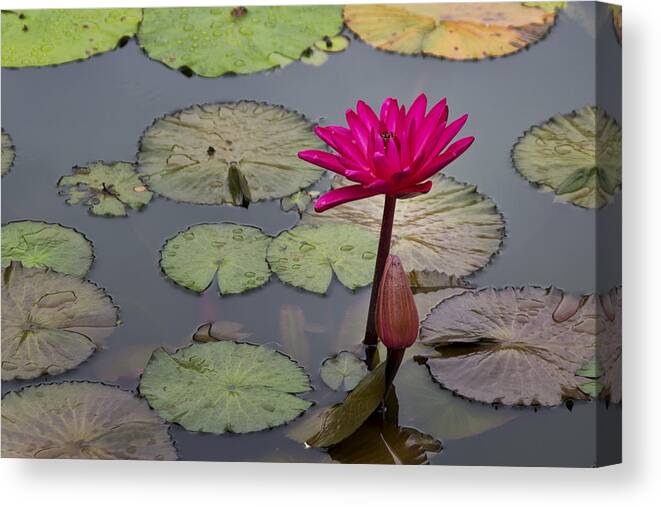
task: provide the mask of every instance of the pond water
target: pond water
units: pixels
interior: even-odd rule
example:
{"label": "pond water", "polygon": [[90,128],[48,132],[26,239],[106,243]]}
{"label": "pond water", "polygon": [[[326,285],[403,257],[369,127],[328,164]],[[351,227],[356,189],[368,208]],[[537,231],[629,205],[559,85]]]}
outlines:
{"label": "pond water", "polygon": [[[92,216],[81,206],[67,206],[54,185],[74,167],[95,160],[135,160],[139,137],[155,118],[193,104],[248,99],[283,105],[323,124],[342,123],[344,110],[361,98],[374,105],[391,95],[408,103],[424,90],[433,102],[447,95],[453,117],[465,110],[472,115],[465,132],[478,138],[472,149],[445,171],[459,180],[476,184],[480,192],[491,197],[505,217],[507,234],[501,252],[481,271],[467,279],[476,286],[552,285],[580,295],[620,284],[620,195],[598,212],[569,205],[554,204],[552,194],[538,192],[513,169],[510,158],[511,147],[525,130],[557,113],[566,113],[596,101],[594,4],[588,3],[563,11],[546,39],[510,57],[478,62],[455,62],[386,54],[354,39],[347,51],[333,55],[320,68],[297,63],[275,72],[210,79],[186,76],[146,57],[133,39],[121,49],[80,62],[53,67],[2,71],[2,125],[12,136],[17,155],[11,173],[2,180],[2,220],[44,220],[76,228],[93,241],[96,261],[86,277],[108,290],[119,307],[122,323],[107,341],[106,347],[73,371],[47,380],[85,379],[102,381],[136,390],[141,369],[153,349],[162,346],[172,349],[190,343],[191,334],[204,322],[223,319],[243,323],[251,342],[282,346],[281,326],[300,310],[315,332],[306,332],[310,352],[301,361],[311,375],[315,390],[305,396],[323,406],[342,398],[321,382],[318,365],[338,351],[336,336],[347,311],[369,288],[352,293],[335,280],[325,297],[283,285],[277,279],[247,294],[220,298],[214,286],[201,296],[168,282],[158,267],[159,252],[165,240],[195,223],[229,221],[256,226],[273,235],[298,223],[296,212],[281,212],[278,200],[241,207],[188,205],[156,197],[142,212],[114,220]],[[620,406],[583,402],[551,409],[498,409],[510,414],[497,426],[472,436],[444,441],[444,450],[432,458],[434,464],[479,464],[591,466],[596,462],[598,441],[619,437]],[[189,432],[174,424],[171,429],[181,459],[233,461],[328,461],[325,452],[306,448],[286,437],[287,427],[243,435],[215,435]],[[600,104],[621,124],[619,46],[605,6],[598,8],[601,76],[606,93],[599,96]],[[416,427],[415,408],[400,412],[400,425]],[[44,381],[4,381],[2,392]],[[473,407],[480,404],[456,398],[454,403]],[[598,238],[599,223],[612,225]],[[594,256],[607,254],[597,270]],[[479,405],[480,413],[496,409]]]}

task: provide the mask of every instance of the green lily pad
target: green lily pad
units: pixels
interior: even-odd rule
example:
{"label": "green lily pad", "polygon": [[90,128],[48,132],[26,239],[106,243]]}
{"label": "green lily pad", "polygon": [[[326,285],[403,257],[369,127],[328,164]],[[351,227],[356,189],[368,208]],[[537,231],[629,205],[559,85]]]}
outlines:
{"label": "green lily pad", "polygon": [[3,270],[2,291],[2,380],[34,378],[44,374],[55,375],[74,368],[93,354],[98,345],[97,340],[117,325],[118,310],[104,290],[89,282],[77,277],[37,268],[26,268],[15,262]]}
{"label": "green lily pad", "polygon": [[281,199],[281,209],[286,212],[296,209],[300,215],[313,200],[313,198],[319,197],[319,192],[300,191]]}
{"label": "green lily pad", "polygon": [[204,292],[210,285],[216,276],[220,295],[240,293],[261,286],[270,279],[270,270],[266,260],[267,248],[272,239],[256,227],[225,223],[220,224],[202,224],[192,226],[167,241],[162,249],[160,265],[164,273],[174,282],[196,292]]}
{"label": "green lily pad", "polygon": [[585,380],[574,373],[595,354],[596,331],[598,319],[592,305],[586,305],[586,299],[567,294],[555,288],[524,287],[520,288],[507,287],[503,289],[488,289],[467,292],[448,299],[436,307],[422,325],[420,336],[422,343],[434,347],[427,362],[431,374],[442,386],[467,398],[489,403],[501,403],[507,405],[557,405],[567,399],[587,399],[578,385]]}
{"label": "green lily pad", "polygon": [[112,50],[134,35],[142,18],[142,9],[45,9],[41,10],[2,10],[2,67],[28,67],[52,65],[85,59],[97,54]]}
{"label": "green lily pad", "polygon": [[[407,270],[433,270],[451,275],[464,276],[479,270],[487,264],[493,255],[499,251],[505,231],[504,220],[491,199],[477,192],[475,186],[458,182],[451,178],[438,174],[431,179],[433,186],[430,193],[398,201],[394,221],[391,252],[399,256]],[[380,230],[383,207],[383,195],[346,203],[322,213],[316,213],[311,206],[302,217],[302,224],[318,224],[330,222],[352,224],[368,229],[377,234]],[[332,181],[334,189],[348,183],[339,176]]]}
{"label": "green lily pad", "polygon": [[8,133],[2,130],[1,135],[1,177],[8,173],[12,166],[15,158],[15,149],[11,138]]}
{"label": "green lily pad", "polygon": [[283,232],[274,239],[268,249],[267,258],[273,272],[285,283],[313,292],[323,294],[328,290],[334,272],[341,284],[350,289],[354,289],[368,285],[372,281],[378,241],[377,236],[351,224],[329,224],[317,226],[298,226],[291,230]]}
{"label": "green lily pad", "polygon": [[338,35],[333,37],[325,37],[321,40],[316,42],[314,46],[318,49],[322,50],[326,52],[340,52],[345,50],[349,46],[350,42],[349,38],[342,35]]}
{"label": "green lily pad", "polygon": [[6,267],[13,261],[19,261],[26,267],[47,267],[59,272],[82,277],[88,272],[93,260],[93,250],[92,243],[82,234],[73,229],[56,224],[33,221],[16,221],[2,226],[2,240],[1,244],[2,260],[2,268]]}
{"label": "green lily pad", "polygon": [[246,205],[253,202],[287,196],[316,182],[324,174],[298,158],[297,151],[305,149],[322,149],[321,141],[314,135],[311,124],[301,115],[278,106],[248,101],[194,106],[156,120],[146,131],[141,140],[138,156],[139,170],[150,189],[166,197],[177,201],[201,204],[225,204]]}
{"label": "green lily pad", "polygon": [[139,42],[149,56],[174,69],[187,69],[200,76],[217,77],[227,73],[246,74],[265,70],[280,66],[280,62],[299,59],[304,51],[327,36],[334,36],[342,30],[341,6],[285,6],[265,7],[247,6],[249,7],[199,8],[161,8],[144,10],[144,18],[138,33]]}
{"label": "green lily pad", "polygon": [[332,389],[336,391],[352,391],[357,385],[368,373],[367,365],[362,360],[352,353],[347,351],[343,351],[338,354],[325,360],[321,365],[320,375],[325,384]]}
{"label": "green lily pad", "polygon": [[556,16],[555,9],[550,10],[527,6],[516,2],[497,2],[493,3],[458,3],[383,5],[378,4],[346,5],[343,12],[346,25],[363,40],[370,45],[383,50],[408,55],[424,55],[440,57],[452,60],[476,60],[513,54],[542,39],[554,24]]}
{"label": "green lily pad", "polygon": [[147,399],[151,406],[166,420],[178,423],[188,430],[216,433],[244,433],[263,430],[284,424],[294,419],[310,407],[311,403],[295,395],[311,390],[308,376],[295,362],[279,352],[260,346],[228,341],[194,344],[171,354],[163,349],[155,350],[147,365],[141,380],[140,391]]}
{"label": "green lily pad", "polygon": [[134,163],[120,162],[107,163],[99,161],[84,167],[73,167],[74,175],[61,177],[57,185],[62,188],[68,204],[82,204],[88,206],[92,214],[110,216],[127,216],[127,209],[140,209],[149,203],[152,197],[152,192],[148,191],[136,173]]}
{"label": "green lily pad", "polygon": [[2,458],[91,459],[177,460],[177,454],[168,431],[168,426],[152,412],[144,401],[122,389],[92,382],[65,382],[57,384],[43,384],[9,392],[2,400]]}
{"label": "green lily pad", "polygon": [[622,132],[620,126],[602,110],[591,106],[587,106],[579,110],[566,115],[557,115],[542,125],[533,127],[520,138],[513,150],[513,161],[516,168],[522,176],[545,192],[554,192],[556,201],[567,202],[586,208],[598,208],[607,204],[621,186],[621,152]]}

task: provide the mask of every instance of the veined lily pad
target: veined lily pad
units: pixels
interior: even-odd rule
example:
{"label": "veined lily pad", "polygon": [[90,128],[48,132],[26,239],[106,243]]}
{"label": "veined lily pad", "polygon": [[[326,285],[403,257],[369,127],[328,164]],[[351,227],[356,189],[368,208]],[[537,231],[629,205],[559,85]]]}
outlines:
{"label": "veined lily pad", "polygon": [[44,374],[56,375],[73,368],[88,358],[98,348],[95,339],[117,325],[117,308],[104,290],[80,278],[43,269],[25,268],[20,263],[13,263],[3,270],[2,293],[2,380],[34,378]]}
{"label": "veined lily pad", "polygon": [[59,272],[82,277],[88,272],[93,260],[93,250],[91,242],[76,230],[59,225],[33,221],[10,222],[2,227],[2,240],[1,244],[2,258],[2,268],[7,267],[11,261],[19,261],[26,267],[47,267]]}
{"label": "veined lily pad", "polygon": [[488,289],[460,294],[445,301],[434,309],[423,323],[420,338],[423,343],[435,347],[437,355],[433,355],[428,359],[427,364],[434,378],[446,388],[468,398],[488,403],[500,403],[508,405],[556,405],[569,398],[586,399],[586,395],[578,387],[582,380],[574,373],[595,354],[597,320],[583,298],[572,296],[554,288],[545,289],[534,287],[515,288],[510,287],[503,289]]}
{"label": "veined lily pad", "polygon": [[1,135],[1,175],[3,176],[8,173],[12,166],[15,156],[15,149],[11,138],[8,133],[2,130]]}
{"label": "veined lily pad", "polygon": [[325,37],[336,36],[342,29],[341,6],[281,6],[267,7],[247,6],[249,7],[200,8],[169,8],[145,9],[144,16],[138,35],[140,44],[151,58],[155,59],[174,69],[184,68],[204,77],[217,77],[227,73],[247,74],[276,67],[285,62],[298,59],[304,51]]}
{"label": "veined lily pad", "polygon": [[2,11],[2,67],[27,67],[53,65],[89,58],[90,56],[112,50],[134,35],[142,18],[142,9],[45,9],[41,10],[22,10]]}
{"label": "veined lily pad", "polygon": [[608,203],[621,185],[621,129],[613,119],[600,109],[591,106],[587,106],[568,115],[557,115],[540,126],[534,126],[520,138],[513,150],[513,161],[516,168],[527,180],[538,186],[544,191],[553,191],[556,195],[556,200],[567,202],[586,208],[598,208]]}
{"label": "veined lily pad", "polygon": [[216,275],[220,294],[229,294],[240,293],[261,286],[269,280],[270,272],[266,259],[267,248],[271,241],[259,228],[228,223],[220,224],[203,224],[192,226],[166,242],[161,253],[160,265],[165,274],[174,282],[196,292],[202,292],[208,288]]}
{"label": "veined lily pad", "polygon": [[301,115],[278,106],[248,101],[241,102],[197,105],[156,120],[143,135],[138,156],[139,169],[150,189],[164,196],[177,201],[201,204],[225,204],[246,205],[251,202],[284,197],[310,185],[319,179],[323,173],[298,158],[297,151],[304,149],[321,149],[321,141],[314,135],[311,124]]}
{"label": "veined lily pad", "polygon": [[325,360],[322,364],[320,374],[322,379],[327,386],[336,391],[352,391],[362,379],[367,375],[368,371],[366,363],[352,353],[347,351],[342,351],[336,355]]}
{"label": "veined lily pad", "polygon": [[166,424],[153,413],[144,401],[137,398],[131,393],[118,388],[92,382],[66,382],[58,384],[45,384],[27,387],[19,391],[9,392],[2,400],[2,458],[91,459],[120,459],[177,460],[177,455]]}
{"label": "veined lily pad", "polygon": [[379,49],[404,54],[421,54],[456,60],[468,60],[502,56],[515,53],[543,38],[555,21],[556,12],[534,7],[528,7],[520,3],[508,2],[504,3],[480,3],[360,5],[347,5],[344,9],[344,20],[348,27],[367,43]]}
{"label": "veined lily pad", "polygon": [[140,391],[159,414],[168,421],[178,423],[188,430],[216,433],[244,433],[263,430],[289,422],[305,411],[312,404],[295,395],[311,390],[309,378],[299,366],[285,355],[265,347],[227,341],[194,344],[171,354],[162,349],[156,350],[146,367],[140,385]]}
{"label": "veined lily pad", "polygon": [[[504,235],[504,222],[493,201],[476,191],[476,187],[456,181],[452,178],[438,174],[432,178],[433,186],[431,192],[410,199],[398,200],[395,215],[391,251],[398,256],[408,271],[419,270],[434,270],[452,275],[464,276],[483,268],[499,249]],[[316,224],[331,222],[354,224],[369,229],[377,235],[380,229],[383,206],[383,196],[378,196],[347,203],[320,214],[315,212],[312,207],[303,215],[302,224]],[[334,188],[345,185],[347,180],[336,178],[333,184]]]}
{"label": "veined lily pad", "polygon": [[323,224],[319,226],[298,226],[291,230],[283,232],[275,238],[269,247],[267,257],[272,270],[285,283],[313,292],[324,294],[330,285],[333,273],[344,286],[350,289],[354,289],[368,285],[372,280],[378,241],[377,236],[356,226],[347,224]]}
{"label": "veined lily pad", "polygon": [[91,163],[88,167],[74,167],[74,174],[70,176],[63,176],[58,182],[58,187],[62,187],[64,194],[68,197],[66,202],[73,205],[78,204],[89,206],[90,212],[95,215],[118,216],[126,216],[128,208],[139,209],[148,204],[152,197],[152,192],[148,191],[136,173],[134,164],[125,162],[104,163],[99,161]]}

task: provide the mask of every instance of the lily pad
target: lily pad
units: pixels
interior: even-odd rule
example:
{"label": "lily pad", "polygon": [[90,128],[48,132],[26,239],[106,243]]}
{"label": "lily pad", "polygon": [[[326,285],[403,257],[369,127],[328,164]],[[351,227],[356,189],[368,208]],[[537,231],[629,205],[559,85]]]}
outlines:
{"label": "lily pad", "polygon": [[366,363],[352,353],[347,351],[343,351],[338,354],[325,360],[322,364],[320,374],[322,379],[327,386],[336,391],[350,391],[354,389],[362,379],[367,375],[368,371]]}
{"label": "lily pad", "polygon": [[278,106],[248,101],[197,105],[156,120],[146,131],[141,140],[138,156],[139,170],[150,189],[168,198],[182,202],[202,204],[225,204],[246,205],[253,202],[287,196],[316,182],[324,174],[298,158],[297,151],[304,149],[322,149],[321,142],[312,132],[312,124],[299,114]]}
{"label": "lily pad", "polygon": [[13,261],[19,261],[26,267],[50,268],[59,272],[82,277],[88,272],[93,260],[93,252],[92,243],[82,234],[73,229],[56,224],[33,221],[16,221],[2,226],[2,240],[1,244],[2,258],[2,268],[6,267]]}
{"label": "lily pad", "polygon": [[3,270],[2,295],[2,380],[29,379],[45,374],[55,375],[74,368],[88,358],[98,347],[96,340],[117,325],[118,310],[104,290],[89,282],[77,277],[37,268],[25,268],[19,263],[13,263]]}
{"label": "lily pad", "polygon": [[323,294],[328,290],[334,272],[341,284],[350,289],[354,289],[368,285],[372,281],[378,241],[378,237],[354,225],[344,224],[323,224],[319,226],[298,226],[291,230],[283,232],[275,238],[269,247],[267,257],[272,270],[285,283],[313,292]]}
{"label": "lily pad", "polygon": [[436,347],[436,354],[432,354],[427,361],[431,374],[443,387],[467,398],[489,403],[501,403],[507,405],[557,405],[567,399],[587,399],[578,386],[583,380],[574,373],[595,354],[596,313],[584,304],[586,299],[573,296],[554,288],[525,287],[521,288],[508,287],[503,289],[487,289],[461,294],[446,300],[434,309],[422,325],[420,339],[424,344]]}
{"label": "lily pad", "polygon": [[[433,186],[431,192],[410,199],[398,200],[394,222],[391,252],[399,256],[407,271],[422,270],[433,270],[451,275],[464,276],[483,268],[500,248],[504,234],[504,220],[491,199],[477,192],[476,187],[456,181],[452,178],[438,174],[431,179]],[[377,196],[347,203],[320,214],[309,208],[302,217],[302,224],[317,224],[329,222],[354,224],[379,234],[383,209],[383,196]],[[346,180],[336,177],[333,182],[334,188],[346,185]]]}
{"label": "lily pad", "polygon": [[294,361],[280,353],[262,346],[226,341],[210,343],[194,344],[171,354],[161,348],[155,351],[145,369],[140,386],[140,391],[159,414],[168,421],[178,423],[188,430],[216,433],[244,433],[263,430],[281,425],[294,419],[310,407],[311,403],[295,395],[311,390],[308,376]]}
{"label": "lily pad", "polygon": [[162,249],[160,265],[163,271],[173,282],[196,292],[204,292],[210,285],[216,276],[220,295],[240,293],[261,286],[270,279],[270,271],[266,259],[266,254],[271,238],[255,227],[245,226],[229,223],[201,224],[192,226],[167,241]]}
{"label": "lily pad", "polygon": [[607,293],[599,295],[596,299],[599,324],[597,330],[596,358],[599,366],[603,369],[603,374],[599,376],[598,383],[604,387],[599,393],[599,397],[613,403],[620,403],[622,399],[622,296],[621,287],[615,287]]}
{"label": "lily pad", "polygon": [[520,3],[508,2],[501,3],[407,4],[398,5],[392,4],[347,5],[344,9],[344,19],[347,26],[363,40],[370,45],[383,50],[409,55],[427,55],[456,60],[472,60],[503,56],[518,52],[543,38],[555,22],[556,15],[555,10],[550,11],[536,7],[528,7]]}
{"label": "lily pad", "polygon": [[557,115],[542,125],[533,127],[520,138],[513,150],[513,161],[516,168],[522,176],[545,192],[554,192],[556,201],[568,202],[586,208],[600,208],[609,202],[622,184],[621,167],[621,152],[622,132],[620,126],[602,110],[591,106],[587,106],[579,110],[566,115]]}
{"label": "lily pad", "polygon": [[11,137],[2,129],[1,136],[1,177],[8,173],[12,166],[15,158],[15,149]]}
{"label": "lily pad", "polygon": [[311,192],[303,190],[281,199],[281,209],[286,212],[296,209],[300,214],[308,207],[314,198],[319,197],[319,191]]}
{"label": "lily pad", "polygon": [[73,167],[74,175],[61,177],[57,185],[62,188],[68,204],[82,204],[88,206],[92,214],[110,216],[127,216],[127,209],[140,209],[149,203],[153,195],[145,186],[135,171],[134,163],[118,162],[108,163],[97,161],[85,167]]}
{"label": "lily pad", "polygon": [[134,35],[142,18],[142,9],[45,9],[41,10],[2,10],[2,67],[28,67],[52,65],[85,59],[97,54],[109,51],[122,44]]}
{"label": "lily pad", "polygon": [[280,66],[281,62],[299,59],[305,50],[324,38],[334,36],[342,30],[341,6],[281,6],[267,7],[247,6],[249,7],[199,8],[161,8],[144,10],[144,18],[138,33],[139,42],[150,57],[174,69],[186,69],[204,77],[217,77],[227,73],[246,74],[265,70]]}
{"label": "lily pad", "polygon": [[9,392],[2,400],[2,458],[92,459],[177,460],[177,455],[166,424],[153,413],[144,401],[137,398],[131,393],[118,388],[92,382],[65,382],[57,384],[45,384],[27,387],[19,391]]}

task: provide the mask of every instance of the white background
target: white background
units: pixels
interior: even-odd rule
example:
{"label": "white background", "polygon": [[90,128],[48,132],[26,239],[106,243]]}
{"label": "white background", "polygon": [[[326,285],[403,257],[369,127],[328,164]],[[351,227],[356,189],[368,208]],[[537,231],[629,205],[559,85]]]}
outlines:
{"label": "white background", "polygon": [[[661,501],[659,377],[661,360],[660,250],[661,162],[658,155],[661,148],[660,110],[661,4],[658,0],[620,0],[624,7],[624,211],[624,230],[625,356],[624,465],[600,469],[549,469],[429,467],[397,467],[223,463],[187,463],[0,460],[0,493],[5,505],[38,506],[78,506],[197,505],[240,506],[249,505],[326,506],[343,502],[346,507],[357,505],[412,505],[427,502],[434,506],[471,505],[507,506],[644,505]],[[187,5],[182,1],[113,0],[99,1],[1,1],[2,9],[37,7],[134,7]],[[260,4],[307,3],[294,0],[242,0],[243,5]],[[225,0],[208,1],[197,0],[190,5],[216,5],[233,4]]]}

